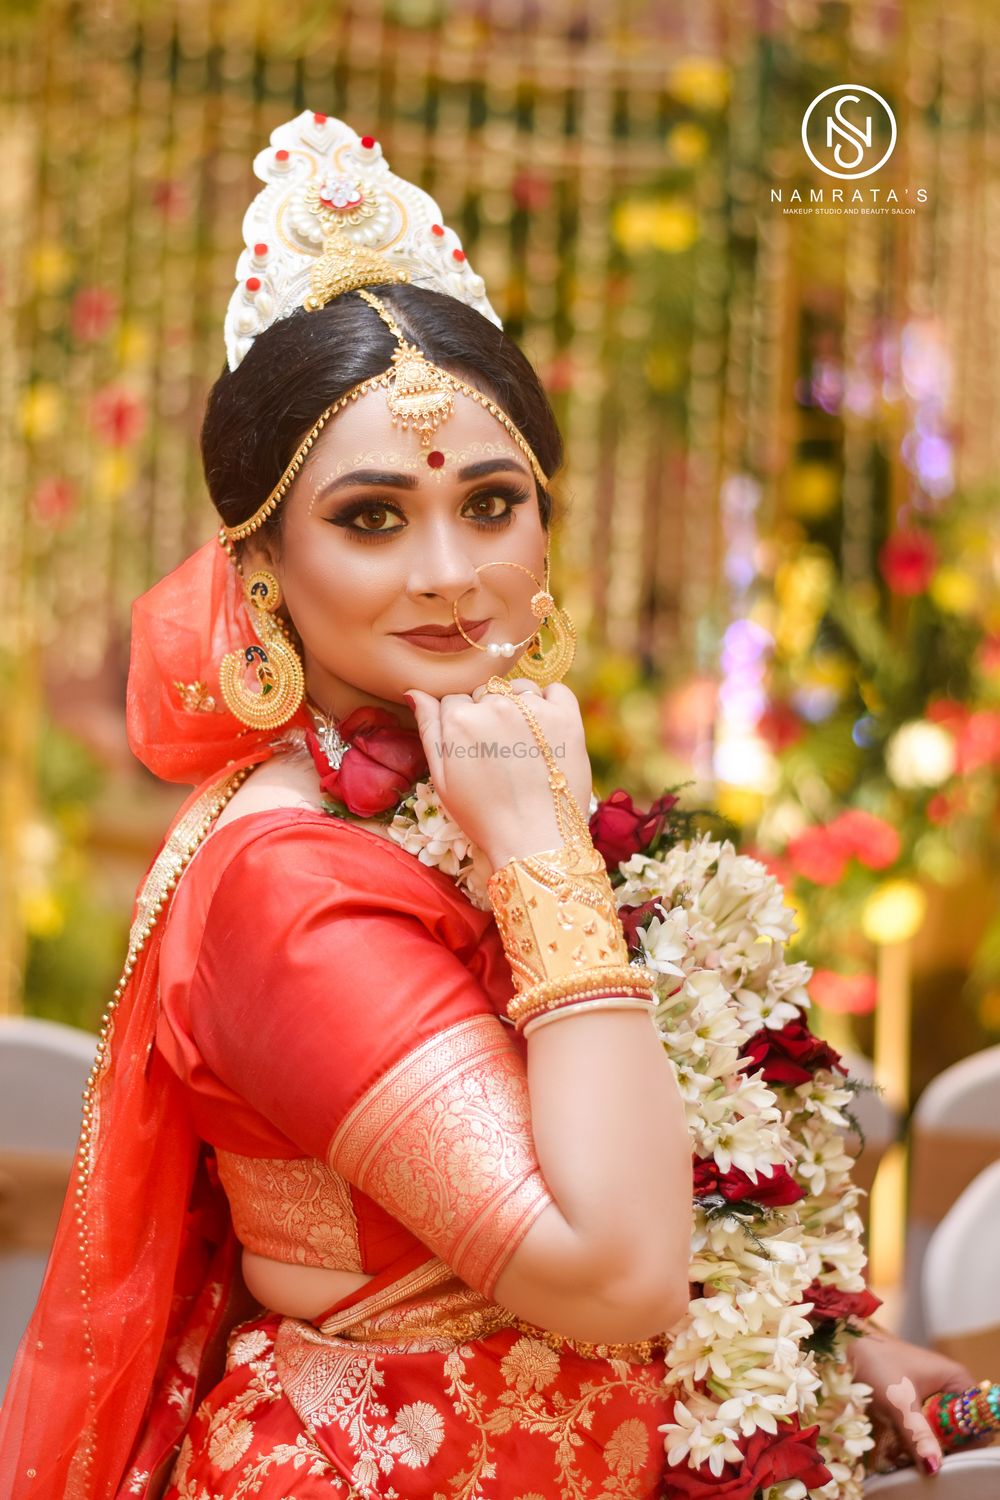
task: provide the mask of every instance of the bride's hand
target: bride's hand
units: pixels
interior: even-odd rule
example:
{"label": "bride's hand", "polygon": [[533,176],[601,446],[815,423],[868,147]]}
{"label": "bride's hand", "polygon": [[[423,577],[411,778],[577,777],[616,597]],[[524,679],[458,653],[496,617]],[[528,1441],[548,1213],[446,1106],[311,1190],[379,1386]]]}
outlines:
{"label": "bride's hand", "polygon": [[909,1343],[878,1329],[858,1339],[853,1345],[852,1357],[856,1378],[873,1387],[871,1414],[879,1448],[903,1462],[917,1462],[926,1474],[936,1473],[942,1459],[940,1444],[921,1408],[927,1398],[943,1390],[965,1390],[976,1383],[969,1371],[955,1360],[931,1350]]}
{"label": "bride's hand", "polygon": [[[446,694],[440,699],[414,688],[405,695],[412,705],[433,784],[447,812],[496,868],[509,859],[561,846],[563,839],[557,823],[549,773],[532,730],[518,704],[505,695],[486,692],[482,686],[472,694]],[[527,702],[552,752],[555,766],[563,772],[586,820],[591,793],[591,773],[579,705],[573,692],[560,682],[541,689],[526,678],[508,679],[515,692],[527,694]]]}

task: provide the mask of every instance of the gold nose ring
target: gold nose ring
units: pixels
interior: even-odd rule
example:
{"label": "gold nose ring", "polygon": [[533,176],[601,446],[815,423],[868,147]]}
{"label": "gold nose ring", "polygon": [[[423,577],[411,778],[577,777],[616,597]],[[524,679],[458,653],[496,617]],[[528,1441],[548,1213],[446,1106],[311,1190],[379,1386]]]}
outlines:
{"label": "gold nose ring", "polygon": [[[553,613],[555,606],[553,598],[533,572],[525,566],[515,562],[497,561],[478,565],[474,570],[478,573],[484,568],[494,566],[507,566],[519,569],[533,580],[536,591],[529,602],[537,621],[542,622]],[[457,628],[464,639],[475,648],[494,658],[512,658],[535,638],[536,631],[518,642],[489,643],[486,647],[471,639],[462,627],[458,613],[458,599],[453,604],[453,616]]]}

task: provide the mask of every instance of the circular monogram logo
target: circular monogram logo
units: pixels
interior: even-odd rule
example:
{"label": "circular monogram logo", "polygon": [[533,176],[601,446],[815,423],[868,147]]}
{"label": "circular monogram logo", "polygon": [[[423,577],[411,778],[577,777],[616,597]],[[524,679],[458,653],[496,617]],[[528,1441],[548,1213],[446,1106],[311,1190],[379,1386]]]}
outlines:
{"label": "circular monogram logo", "polygon": [[897,132],[895,117],[887,101],[873,89],[861,85],[845,84],[831,87],[818,94],[808,106],[802,121],[802,140],[806,153],[819,170],[831,177],[849,180],[863,178],[879,170],[890,157],[896,144]]}

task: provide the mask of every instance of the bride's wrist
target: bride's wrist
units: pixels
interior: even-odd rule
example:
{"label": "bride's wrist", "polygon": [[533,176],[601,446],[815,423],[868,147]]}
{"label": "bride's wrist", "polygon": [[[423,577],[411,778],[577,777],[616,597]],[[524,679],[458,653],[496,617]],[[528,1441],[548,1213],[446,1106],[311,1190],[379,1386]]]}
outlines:
{"label": "bride's wrist", "polygon": [[501,835],[492,840],[483,850],[494,873],[515,860],[522,860],[552,852],[562,851],[565,847],[565,840],[553,817],[547,822],[541,819],[525,819],[522,826],[506,835]]}

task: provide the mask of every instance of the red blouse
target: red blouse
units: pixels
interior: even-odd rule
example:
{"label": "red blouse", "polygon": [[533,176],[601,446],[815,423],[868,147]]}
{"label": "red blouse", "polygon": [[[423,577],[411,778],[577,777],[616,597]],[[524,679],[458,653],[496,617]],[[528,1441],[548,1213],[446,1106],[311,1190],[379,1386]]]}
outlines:
{"label": "red blouse", "polygon": [[282,808],[241,816],[208,837],[178,885],[163,935],[157,1047],[187,1086],[196,1129],[214,1147],[240,1241],[279,1260],[376,1274],[419,1240],[486,1297],[528,1228],[551,1200],[538,1167],[531,1134],[523,1042],[501,1018],[514,986],[492,915],[472,906],[449,877],[378,834],[311,809]]}

